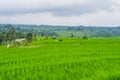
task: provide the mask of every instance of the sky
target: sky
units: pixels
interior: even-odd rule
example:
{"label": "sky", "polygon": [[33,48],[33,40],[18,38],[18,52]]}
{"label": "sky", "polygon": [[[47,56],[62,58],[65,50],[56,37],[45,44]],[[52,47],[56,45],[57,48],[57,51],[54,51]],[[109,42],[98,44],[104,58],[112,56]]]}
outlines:
{"label": "sky", "polygon": [[99,26],[120,26],[120,0],[0,0],[0,24],[36,24],[41,25],[39,24],[52,25],[73,25],[71,26],[78,25],[82,25]]}

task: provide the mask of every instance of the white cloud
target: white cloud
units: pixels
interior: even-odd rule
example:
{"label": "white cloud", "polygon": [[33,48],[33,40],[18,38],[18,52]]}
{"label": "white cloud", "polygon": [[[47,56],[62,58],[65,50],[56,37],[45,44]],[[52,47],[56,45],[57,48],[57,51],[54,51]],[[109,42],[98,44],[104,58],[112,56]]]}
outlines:
{"label": "white cloud", "polygon": [[92,12],[96,12],[98,10],[110,10],[112,5],[112,0],[3,0],[1,1],[0,2],[0,14],[6,15],[7,13],[7,15],[16,14],[34,13],[49,12],[56,15],[62,16],[71,15],[82,14]]}
{"label": "white cloud", "polygon": [[0,0],[0,23],[5,23],[22,24],[43,24],[60,25],[103,25],[107,26],[120,25],[119,21],[120,21],[120,1],[118,0]]}
{"label": "white cloud", "polygon": [[54,16],[50,13],[46,13],[30,14],[25,14],[10,16],[0,16],[1,17],[0,22],[3,23],[10,23],[19,24],[17,23],[22,24],[43,24],[58,25],[90,25],[105,26],[116,26],[120,25],[119,20],[120,22],[120,12],[106,12],[102,11],[104,12],[98,12],[89,14],[85,14],[81,16],[68,16],[70,17],[61,16],[63,17],[59,16]]}

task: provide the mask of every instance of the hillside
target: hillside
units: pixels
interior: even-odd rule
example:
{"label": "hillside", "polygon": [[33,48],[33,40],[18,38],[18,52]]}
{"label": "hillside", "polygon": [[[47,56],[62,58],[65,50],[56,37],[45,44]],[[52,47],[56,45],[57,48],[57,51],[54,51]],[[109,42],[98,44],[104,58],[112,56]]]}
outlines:
{"label": "hillside", "polygon": [[117,27],[113,27],[115,26],[111,27],[107,26],[109,27],[99,26],[59,26],[43,25],[26,25],[22,24],[24,25],[21,25],[17,24],[19,25],[5,24],[1,24],[0,27],[0,33],[2,32],[9,31],[11,27],[15,27],[17,31],[17,32],[21,32],[25,34],[29,33],[42,34],[45,36],[54,36],[54,35],[62,37],[70,37],[71,35],[71,34],[75,36],[73,37],[81,37],[85,36],[90,37],[107,37],[116,36],[120,36],[120,28],[119,26]]}

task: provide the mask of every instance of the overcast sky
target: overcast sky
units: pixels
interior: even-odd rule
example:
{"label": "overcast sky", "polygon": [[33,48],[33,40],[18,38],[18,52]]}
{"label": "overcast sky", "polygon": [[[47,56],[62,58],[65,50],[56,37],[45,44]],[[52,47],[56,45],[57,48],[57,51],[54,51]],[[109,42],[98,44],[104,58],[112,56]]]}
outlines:
{"label": "overcast sky", "polygon": [[57,25],[86,25],[103,26],[119,26],[120,24],[120,0],[0,0],[0,24],[40,24]]}

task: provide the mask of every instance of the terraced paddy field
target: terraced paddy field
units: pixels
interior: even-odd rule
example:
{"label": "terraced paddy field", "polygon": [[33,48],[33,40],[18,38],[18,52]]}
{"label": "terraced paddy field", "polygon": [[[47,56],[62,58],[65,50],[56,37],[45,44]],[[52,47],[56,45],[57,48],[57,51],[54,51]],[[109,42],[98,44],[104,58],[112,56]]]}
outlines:
{"label": "terraced paddy field", "polygon": [[0,80],[120,80],[120,38],[106,38],[90,39],[86,40],[71,38],[73,39],[67,38],[65,38],[60,41],[50,39],[48,40],[34,41],[27,46],[21,46],[17,47],[7,48],[4,46],[0,46]]}

